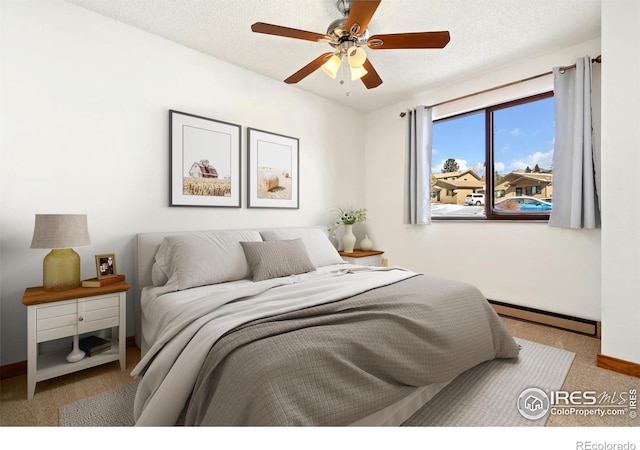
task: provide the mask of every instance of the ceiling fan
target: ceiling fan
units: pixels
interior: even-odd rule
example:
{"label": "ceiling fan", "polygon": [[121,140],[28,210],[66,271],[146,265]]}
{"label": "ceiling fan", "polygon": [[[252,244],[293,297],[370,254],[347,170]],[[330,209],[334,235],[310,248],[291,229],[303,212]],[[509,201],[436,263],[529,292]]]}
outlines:
{"label": "ceiling fan", "polygon": [[253,24],[251,28],[253,32],[318,42],[327,43],[334,48],[334,51],[324,53],[286,79],[285,83],[293,84],[299,82],[319,68],[333,78],[335,78],[343,58],[347,59],[350,69],[352,80],[360,79],[368,90],[381,84],[382,80],[370,62],[363,47],[367,46],[370,50],[444,48],[451,38],[448,31],[406,33],[369,35],[368,25],[381,0],[338,0],[336,6],[344,17],[333,21],[328,27],[326,34],[301,30],[260,22]]}

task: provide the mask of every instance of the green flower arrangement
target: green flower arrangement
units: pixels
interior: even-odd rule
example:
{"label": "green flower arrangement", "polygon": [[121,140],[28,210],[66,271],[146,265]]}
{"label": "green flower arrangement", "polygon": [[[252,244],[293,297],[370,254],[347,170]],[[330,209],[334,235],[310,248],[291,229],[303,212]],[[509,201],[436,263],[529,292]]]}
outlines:
{"label": "green flower arrangement", "polygon": [[335,221],[328,230],[334,238],[336,236],[336,232],[338,228],[342,225],[352,225],[358,223],[364,223],[366,219],[367,210],[365,208],[361,209],[355,209],[351,208],[335,208],[334,213]]}

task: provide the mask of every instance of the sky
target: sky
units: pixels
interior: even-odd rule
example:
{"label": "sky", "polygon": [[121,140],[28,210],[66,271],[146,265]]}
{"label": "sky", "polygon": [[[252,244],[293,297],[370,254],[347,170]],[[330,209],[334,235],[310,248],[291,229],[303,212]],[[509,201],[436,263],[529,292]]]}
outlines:
{"label": "sky", "polygon": [[183,175],[188,176],[192,164],[201,160],[208,160],[210,164],[216,169],[220,178],[230,177],[231,171],[231,143],[232,139],[230,135],[226,133],[209,130],[192,126],[183,126]]}
{"label": "sky", "polygon": [[280,144],[275,142],[271,142],[266,140],[258,139],[257,142],[257,163],[258,167],[265,167],[290,171],[292,167],[292,158],[293,150],[291,146]]}
{"label": "sky", "polygon": [[[550,97],[545,99],[496,111],[494,115],[494,164],[497,171],[503,175],[518,169],[533,168],[537,163],[541,169],[551,169],[555,136],[554,109],[554,98]],[[484,111],[433,123],[433,132],[432,172],[440,173],[447,158],[455,158],[461,171],[472,169],[480,176],[484,175],[485,146],[484,131]]]}

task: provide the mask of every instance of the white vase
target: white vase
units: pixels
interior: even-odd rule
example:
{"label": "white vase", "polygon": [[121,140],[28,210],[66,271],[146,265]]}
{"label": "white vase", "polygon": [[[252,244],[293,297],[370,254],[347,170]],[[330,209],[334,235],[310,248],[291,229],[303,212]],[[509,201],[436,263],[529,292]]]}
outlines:
{"label": "white vase", "polygon": [[368,237],[368,235],[366,235],[364,239],[360,242],[360,249],[364,251],[369,251],[373,249],[373,243]]}
{"label": "white vase", "polygon": [[344,232],[342,236],[343,251],[348,253],[353,252],[354,247],[356,242],[356,238],[352,230],[353,225],[344,225]]}

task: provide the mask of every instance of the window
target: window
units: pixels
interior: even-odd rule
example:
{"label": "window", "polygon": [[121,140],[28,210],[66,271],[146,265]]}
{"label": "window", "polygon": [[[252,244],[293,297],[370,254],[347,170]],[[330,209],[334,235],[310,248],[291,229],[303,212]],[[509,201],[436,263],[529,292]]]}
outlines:
{"label": "window", "polygon": [[[433,218],[478,218],[494,220],[507,219],[548,219],[552,206],[553,173],[552,164],[555,135],[554,95],[550,92],[435,121],[433,127],[431,198]],[[485,194],[486,201],[480,202],[464,201],[469,194]]]}

